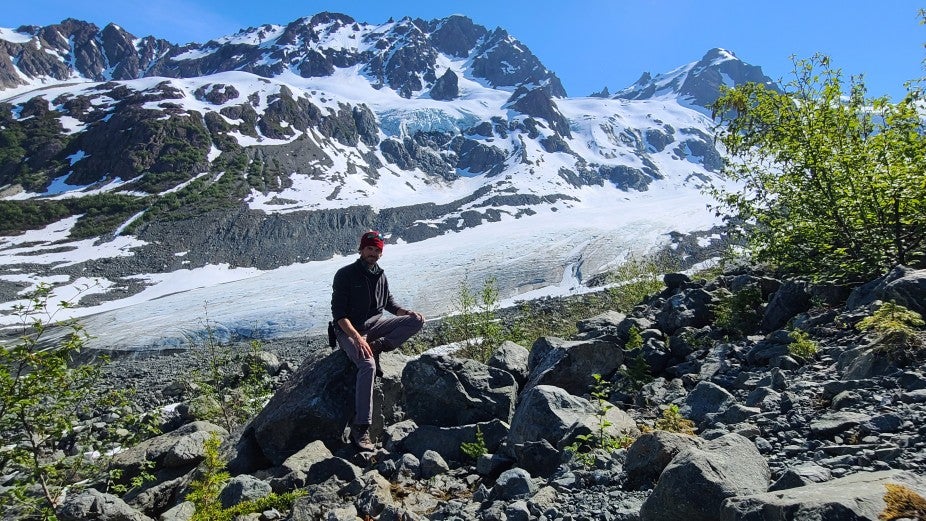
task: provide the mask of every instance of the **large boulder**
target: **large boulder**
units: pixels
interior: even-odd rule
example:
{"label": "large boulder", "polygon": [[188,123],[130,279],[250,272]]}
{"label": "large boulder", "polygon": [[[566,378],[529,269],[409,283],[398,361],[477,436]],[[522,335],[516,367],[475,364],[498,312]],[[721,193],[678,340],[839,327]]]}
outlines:
{"label": "large boulder", "polygon": [[713,318],[712,306],[717,303],[714,295],[702,288],[691,288],[677,294],[667,299],[656,316],[656,320],[661,330],[670,335],[682,327],[689,327],[698,328],[710,324]]}
{"label": "large boulder", "polygon": [[626,476],[626,487],[632,490],[649,488],[654,485],[663,471],[677,454],[685,449],[702,447],[706,441],[699,437],[657,430],[643,435],[636,439],[627,451],[624,469]]}
{"label": "large boulder", "polygon": [[723,388],[711,382],[705,381],[700,381],[686,398],[684,404],[680,409],[680,413],[685,417],[699,424],[706,419],[709,414],[714,414],[722,412],[736,403],[735,397]]}
{"label": "large boulder", "polygon": [[408,362],[402,374],[402,381],[405,393],[405,409],[409,417],[419,425],[447,426],[466,425],[498,419],[510,423],[518,390],[516,381],[510,373],[471,360],[436,354],[426,353]]}
{"label": "large boulder", "polygon": [[489,366],[509,372],[515,379],[520,387],[526,383],[528,375],[528,365],[529,351],[524,347],[516,343],[509,341],[505,341],[497,348],[491,357],[488,362]]}
{"label": "large boulder", "polygon": [[726,498],[766,492],[771,474],[768,465],[751,441],[737,434],[727,434],[704,444],[701,448],[689,448],[678,453],[664,470],[650,495],[643,504],[641,511],[641,521],[673,521],[681,519],[688,521],[716,521],[721,518],[721,504]]}
{"label": "large boulder", "polygon": [[[344,429],[353,419],[354,392],[357,369],[342,350],[331,351],[321,351],[310,354],[291,378],[287,380],[250,424],[243,435],[237,459],[247,459],[242,452],[253,441],[271,464],[278,465],[313,441],[320,440],[329,448],[344,446]],[[390,359],[392,352],[382,356],[383,377],[377,378],[374,387],[374,416],[371,431],[375,437],[380,433],[386,420],[384,414],[393,415],[401,398],[398,381],[401,360]],[[255,470],[233,461],[235,472]]]}
{"label": "large boulder", "polygon": [[819,521],[857,521],[878,519],[887,506],[884,499],[887,484],[901,485],[922,496],[926,496],[926,478],[905,471],[891,470],[878,472],[864,472],[821,483],[813,483],[805,486],[770,492],[732,497],[723,502],[720,514],[716,519],[724,521],[760,521],[770,519],[805,519]]}
{"label": "large boulder", "polygon": [[183,426],[173,431],[144,441],[114,456],[112,466],[123,471],[123,480],[127,481],[138,476],[149,463],[153,463],[156,470],[177,470],[171,474],[179,474],[199,464],[204,458],[206,441],[214,434],[222,438],[228,437],[228,433],[225,429],[205,421],[197,421]]}
{"label": "large boulder", "polygon": [[595,383],[594,374],[609,375],[618,369],[624,361],[624,351],[613,342],[596,340],[582,341],[565,341],[551,338],[546,341],[551,345],[543,357],[535,361],[535,365],[531,368],[525,390],[540,385],[549,385],[561,387],[571,394],[580,395],[588,393]]}
{"label": "large boulder", "polygon": [[807,311],[811,306],[811,294],[808,289],[807,283],[802,281],[787,281],[773,294],[766,308],[760,327],[763,331],[774,331],[784,326],[797,314]]}
{"label": "large boulder", "polygon": [[[524,392],[513,417],[508,438],[509,446],[544,440],[561,450],[575,435],[598,431],[600,418],[596,415],[599,411],[597,404],[570,394],[560,387],[544,385],[539,385]],[[639,432],[633,419],[624,411],[611,405],[604,416],[604,420],[610,423],[605,430],[611,436],[634,435]]]}
{"label": "large boulder", "polygon": [[856,288],[850,295],[845,306],[847,310],[852,310],[872,303],[877,300],[892,301],[926,316],[926,270],[918,270],[903,266],[897,266],[890,272],[882,277]]}
{"label": "large boulder", "polygon": [[152,521],[152,519],[133,509],[118,497],[113,495],[100,492],[94,489],[88,489],[74,494],[68,495],[65,501],[56,513],[59,520],[64,521],[85,521],[89,520],[102,521]]}

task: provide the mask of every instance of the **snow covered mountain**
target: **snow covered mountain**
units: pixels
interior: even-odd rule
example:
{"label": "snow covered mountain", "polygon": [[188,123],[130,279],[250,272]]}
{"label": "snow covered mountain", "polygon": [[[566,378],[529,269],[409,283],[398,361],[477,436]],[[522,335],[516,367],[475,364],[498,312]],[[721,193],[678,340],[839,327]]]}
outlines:
{"label": "snow covered mountain", "polygon": [[559,81],[525,46],[501,29],[490,31],[461,16],[429,21],[405,19],[372,26],[339,14],[323,13],[282,26],[265,25],[202,44],[176,45],[151,37],[138,39],[112,23],[103,29],[73,19],[44,27],[0,28],[0,209],[0,325],[14,322],[10,310],[23,293],[43,280],[57,286],[58,297],[80,296],[76,314],[86,315],[99,344],[114,348],[173,344],[165,329],[188,330],[206,300],[210,317],[233,329],[275,334],[295,333],[324,323],[331,274],[356,249],[356,236],[367,227],[385,231],[390,239],[385,263],[410,273],[389,273],[413,304],[432,315],[446,313],[460,281],[497,277],[502,294],[511,298],[546,287],[574,291],[589,278],[633,252],[648,251],[716,224],[699,190],[722,167],[722,153],[714,147],[707,108],[721,84],[771,80],[727,51],[714,49],[697,62],[636,84],[612,97],[568,98]]}

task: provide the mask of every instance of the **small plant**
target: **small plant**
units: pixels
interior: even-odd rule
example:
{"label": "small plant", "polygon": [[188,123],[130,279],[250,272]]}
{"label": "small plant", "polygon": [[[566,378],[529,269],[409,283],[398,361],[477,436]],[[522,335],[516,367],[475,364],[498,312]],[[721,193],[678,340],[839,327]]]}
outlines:
{"label": "small plant", "polygon": [[[204,322],[204,333],[201,337],[186,335],[197,366],[192,372],[192,382],[197,395],[192,402],[194,413],[199,418],[216,422],[231,431],[248,420],[262,408],[264,398],[270,393],[269,383],[266,378],[266,373],[257,356],[263,347],[259,341],[252,341],[246,353],[231,343],[220,341],[215,329],[206,315]],[[239,373],[243,363],[248,366],[243,375]]]}
{"label": "small plant", "polygon": [[920,314],[892,301],[883,303],[872,315],[861,320],[858,324],[858,328],[863,331],[871,330],[882,336],[880,342],[888,346],[903,347],[912,347],[921,343],[917,337],[917,329],[924,327],[924,322]]}
{"label": "small plant", "polygon": [[625,344],[624,349],[628,351],[642,347],[644,343],[643,339],[639,331],[635,326],[631,326],[628,332],[628,338]]}
{"label": "small plant", "polygon": [[245,501],[226,509],[222,508],[219,496],[223,487],[230,477],[229,473],[225,469],[225,464],[218,451],[222,441],[214,431],[205,441],[204,450],[204,460],[201,465],[199,477],[190,483],[190,491],[185,498],[194,504],[195,511],[190,521],[231,521],[241,516],[274,508],[283,511],[291,509],[295,500],[307,492],[302,491],[280,494],[272,493],[260,499]]}
{"label": "small plant", "polygon": [[495,277],[484,280],[481,291],[477,293],[472,292],[465,281],[460,283],[460,289],[455,302],[458,313],[448,317],[441,323],[439,337],[444,343],[463,342],[465,346],[458,352],[461,356],[485,363],[504,339],[504,330],[497,317],[499,306],[499,294]]}
{"label": "small plant", "polygon": [[618,373],[622,376],[621,385],[621,390],[630,393],[634,393],[638,391],[653,380],[649,365],[642,353],[630,359],[622,366]]}
{"label": "small plant", "polygon": [[818,353],[818,345],[816,341],[810,339],[806,332],[799,330],[792,330],[788,333],[792,341],[788,346],[788,350],[791,355],[804,360],[810,360]]}
{"label": "small plant", "polygon": [[594,450],[600,450],[611,452],[629,446],[634,440],[628,436],[613,436],[607,430],[614,424],[606,417],[608,412],[614,406],[607,402],[607,398],[610,393],[611,385],[599,374],[593,374],[594,381],[591,391],[591,395],[596,401],[596,409],[595,413],[597,426],[594,431],[586,434],[577,435],[575,441],[565,448],[579,461],[588,467],[594,463]]}
{"label": "small plant", "polygon": [[884,511],[877,517],[881,521],[893,521],[901,519],[910,519],[918,521],[926,521],[926,499],[907,487],[899,484],[885,483],[886,492],[883,498],[886,505]]}
{"label": "small plant", "polygon": [[473,460],[477,460],[488,452],[484,435],[481,430],[481,429],[477,424],[474,442],[465,442],[461,443],[461,452]]}
{"label": "small plant", "polygon": [[756,332],[760,319],[760,313],[763,302],[761,292],[758,286],[754,284],[750,284],[736,292],[722,297],[719,303],[712,307],[715,315],[715,325],[739,337],[745,336]]}
{"label": "small plant", "polygon": [[682,416],[680,412],[679,406],[675,404],[670,404],[663,412],[661,418],[657,419],[654,425],[655,430],[659,430],[689,435],[694,435],[696,430],[694,422]]}

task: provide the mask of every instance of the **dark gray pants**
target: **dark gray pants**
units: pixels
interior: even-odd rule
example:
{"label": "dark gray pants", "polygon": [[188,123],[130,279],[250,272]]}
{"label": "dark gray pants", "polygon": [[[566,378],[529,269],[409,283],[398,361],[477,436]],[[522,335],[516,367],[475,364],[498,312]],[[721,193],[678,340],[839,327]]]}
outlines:
{"label": "dark gray pants", "polygon": [[[337,335],[338,346],[345,352],[357,368],[355,399],[355,424],[372,424],[372,402],[373,386],[376,367],[374,359],[363,359],[358,347],[350,337],[338,328]],[[365,336],[368,343],[381,338],[387,342],[392,349],[397,348],[412,336],[420,331],[423,326],[423,322],[412,315],[396,316],[387,316],[379,315],[368,320],[360,327],[355,326],[361,334]]]}

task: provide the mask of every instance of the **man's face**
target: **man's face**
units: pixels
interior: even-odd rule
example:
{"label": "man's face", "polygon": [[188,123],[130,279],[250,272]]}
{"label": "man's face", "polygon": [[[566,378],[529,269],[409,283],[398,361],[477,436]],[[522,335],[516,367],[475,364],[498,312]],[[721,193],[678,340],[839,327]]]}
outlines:
{"label": "man's face", "polygon": [[360,257],[366,264],[371,266],[377,263],[381,257],[383,252],[382,250],[374,246],[364,246],[360,251]]}

